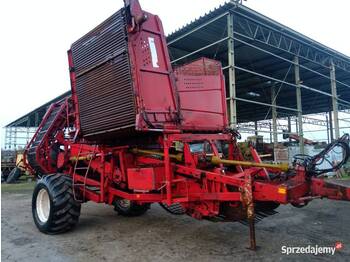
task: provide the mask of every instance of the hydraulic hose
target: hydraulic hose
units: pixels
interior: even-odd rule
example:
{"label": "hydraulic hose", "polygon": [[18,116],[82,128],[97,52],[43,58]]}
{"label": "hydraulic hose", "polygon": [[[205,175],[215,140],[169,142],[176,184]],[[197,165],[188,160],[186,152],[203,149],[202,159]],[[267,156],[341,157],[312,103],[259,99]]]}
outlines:
{"label": "hydraulic hose", "polygon": [[[294,161],[299,164],[305,167],[306,171],[309,176],[319,176],[329,172],[333,172],[338,170],[348,161],[350,157],[349,134],[344,134],[343,136],[329,144],[328,144],[326,148],[319,153],[313,156],[308,155],[304,154],[298,154],[294,156]],[[327,155],[331,152],[337,148],[341,149],[343,154],[342,160],[338,162],[334,165],[327,159]],[[319,168],[320,165],[325,162],[327,162],[332,166],[329,168]]]}

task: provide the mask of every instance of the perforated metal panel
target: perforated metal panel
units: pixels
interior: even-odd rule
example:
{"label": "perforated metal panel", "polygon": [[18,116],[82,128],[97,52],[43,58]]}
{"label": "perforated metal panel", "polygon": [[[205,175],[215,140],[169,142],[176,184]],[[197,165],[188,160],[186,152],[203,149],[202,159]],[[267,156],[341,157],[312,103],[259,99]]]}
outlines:
{"label": "perforated metal panel", "polygon": [[76,72],[76,86],[80,117],[81,131],[84,136],[89,136],[93,135],[131,127],[135,124],[135,113],[134,96],[130,71],[127,36],[125,24],[124,10],[121,9],[101,24],[73,44],[71,48],[75,72]]}

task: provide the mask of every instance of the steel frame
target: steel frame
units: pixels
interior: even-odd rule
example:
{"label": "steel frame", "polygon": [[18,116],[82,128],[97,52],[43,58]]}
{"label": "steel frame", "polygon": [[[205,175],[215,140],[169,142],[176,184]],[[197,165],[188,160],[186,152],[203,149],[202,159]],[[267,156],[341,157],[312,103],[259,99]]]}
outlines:
{"label": "steel frame", "polygon": [[[350,102],[339,98],[336,94],[336,86],[337,84],[350,88],[350,85],[336,79],[335,72],[337,68],[350,73],[350,64],[346,61],[339,58],[335,59],[331,54],[312,45],[294,37],[289,34],[279,31],[252,18],[240,13],[236,8],[245,8],[239,5],[234,4],[232,9],[217,16],[212,18],[208,21],[192,29],[179,37],[172,40],[168,43],[169,46],[220,19],[227,18],[227,28],[232,29],[227,31],[227,36],[215,42],[211,43],[172,61],[172,63],[178,62],[215,45],[221,44],[227,39],[228,65],[223,67],[223,70],[228,70],[229,80],[228,84],[229,94],[227,100],[230,110],[229,120],[233,127],[237,125],[237,113],[235,101],[238,101],[272,107],[273,111],[279,109],[290,111],[292,115],[297,114],[299,119],[298,128],[298,135],[303,136],[302,126],[304,122],[302,114],[300,89],[308,90],[331,98],[333,110],[335,116],[333,119],[334,125],[330,125],[330,128],[335,130],[336,137],[339,137],[339,120],[337,116],[340,105],[345,105],[350,106]],[[281,85],[288,85],[296,88],[297,108],[292,108],[279,105],[275,103],[268,103],[237,97],[236,92],[237,85],[235,78],[235,69],[280,83]],[[295,66],[295,73],[298,72],[299,76],[295,83],[292,83],[259,73],[240,66],[235,65],[234,60],[235,47],[233,42],[235,41],[270,55]],[[299,72],[299,67],[327,79],[330,81],[330,93],[322,91],[306,85],[302,83],[302,79]],[[291,60],[257,46],[253,42],[265,44],[294,56],[294,60]],[[330,76],[328,76],[300,63],[299,57],[306,61],[316,64],[330,70]],[[233,20],[238,27],[233,29]],[[301,143],[300,147],[303,152],[303,144]],[[271,134],[277,134],[276,129]]]}
{"label": "steel frame", "polygon": [[35,127],[31,127],[12,126],[8,127],[4,127],[3,130],[5,134],[4,135],[4,141],[2,146],[6,149],[14,149],[12,150],[24,149],[28,142],[36,131],[38,129]]}
{"label": "steel frame", "polygon": [[272,27],[262,23],[235,10],[232,11],[237,15],[237,20],[241,30],[242,30],[242,36],[271,46],[289,53],[295,56],[301,57],[306,60],[315,63],[324,67],[328,69],[332,59],[336,67],[350,73],[350,64],[346,61],[339,58],[335,59],[332,55],[325,51],[318,48],[299,39],[297,39],[291,35],[276,29]]}

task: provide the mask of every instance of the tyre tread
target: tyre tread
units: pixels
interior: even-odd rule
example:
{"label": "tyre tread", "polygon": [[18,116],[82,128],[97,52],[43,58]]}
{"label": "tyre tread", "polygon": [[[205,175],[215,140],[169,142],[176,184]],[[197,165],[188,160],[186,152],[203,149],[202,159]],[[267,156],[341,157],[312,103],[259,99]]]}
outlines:
{"label": "tyre tread", "polygon": [[[49,224],[43,228],[38,225],[37,221],[35,221],[40,231],[50,234],[56,234],[65,232],[71,229],[78,223],[80,214],[81,207],[80,203],[76,202],[74,199],[72,188],[72,180],[69,176],[62,174],[45,175],[40,181],[39,179],[37,186],[43,184],[47,189],[52,199],[52,204],[50,208],[52,209],[51,216]],[[35,201],[34,197],[32,203],[34,220],[36,219],[34,214],[35,210]]]}

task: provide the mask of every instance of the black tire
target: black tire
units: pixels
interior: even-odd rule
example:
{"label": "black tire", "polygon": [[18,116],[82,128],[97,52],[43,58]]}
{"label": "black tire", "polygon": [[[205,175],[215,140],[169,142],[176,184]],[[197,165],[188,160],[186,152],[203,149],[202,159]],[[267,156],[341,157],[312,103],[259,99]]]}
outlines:
{"label": "black tire", "polygon": [[147,211],[150,207],[150,204],[144,204],[140,205],[134,202],[135,201],[131,201],[124,199],[119,199],[115,201],[114,202],[114,210],[118,212],[119,215],[125,216],[129,217],[140,216],[147,212]]}
{"label": "black tire", "polygon": [[16,167],[12,169],[8,176],[6,180],[6,183],[10,183],[8,184],[15,183],[17,181],[22,174],[22,172],[20,168]]}
{"label": "black tire", "polygon": [[[37,227],[41,232],[49,234],[56,234],[65,232],[73,228],[78,223],[80,214],[81,207],[80,203],[74,200],[72,188],[72,181],[71,177],[63,174],[55,174],[51,175],[46,175],[38,181],[34,189],[32,201],[32,213],[34,221]],[[43,219],[43,208],[39,208],[45,204],[40,203],[40,206],[36,206],[39,200],[45,198],[40,195],[46,195],[46,199],[49,198],[46,202],[49,207]]]}
{"label": "black tire", "polygon": [[272,211],[278,208],[281,205],[277,202],[269,201],[257,201],[255,207],[256,211],[260,211],[265,212]]}
{"label": "black tire", "polygon": [[4,181],[5,183],[7,179],[10,171],[8,169],[4,169],[6,170],[1,171],[1,180],[2,184]]}

